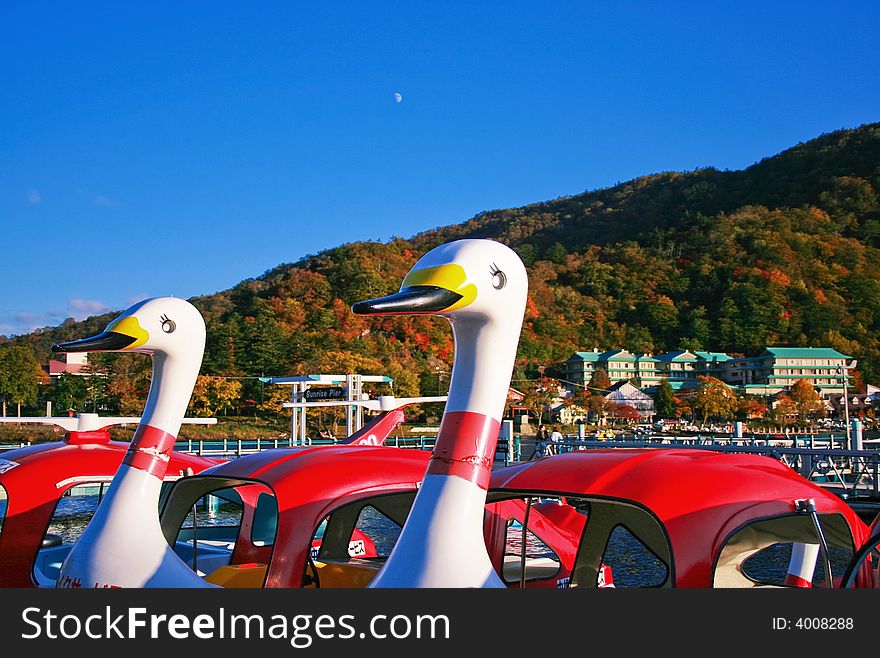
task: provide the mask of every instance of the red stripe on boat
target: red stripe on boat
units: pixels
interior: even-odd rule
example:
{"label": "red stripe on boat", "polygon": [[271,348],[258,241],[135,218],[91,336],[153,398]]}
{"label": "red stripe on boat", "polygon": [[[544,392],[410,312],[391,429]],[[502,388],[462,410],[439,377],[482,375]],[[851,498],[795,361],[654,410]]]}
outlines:
{"label": "red stripe on boat", "polygon": [[176,441],[176,437],[157,428],[147,425],[139,425],[136,431],[123,461],[124,464],[146,472],[160,479],[164,477],[174,445]]}
{"label": "red stripe on boat", "polygon": [[500,428],[500,421],[482,414],[466,412],[448,412],[444,415],[433,454],[427,470],[428,475],[453,475],[473,482],[483,489],[488,489],[491,469]]}
{"label": "red stripe on boat", "polygon": [[788,573],[785,578],[784,582],[784,586],[790,587],[809,588],[813,588],[812,582],[796,574]]}

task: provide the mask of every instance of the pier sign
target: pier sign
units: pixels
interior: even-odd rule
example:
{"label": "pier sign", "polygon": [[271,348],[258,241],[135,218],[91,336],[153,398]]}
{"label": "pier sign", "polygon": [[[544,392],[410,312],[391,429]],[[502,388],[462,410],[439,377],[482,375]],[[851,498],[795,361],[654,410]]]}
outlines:
{"label": "pier sign", "polygon": [[304,393],[305,401],[341,400],[346,399],[346,389],[341,387],[323,387],[319,388],[313,388],[307,389]]}

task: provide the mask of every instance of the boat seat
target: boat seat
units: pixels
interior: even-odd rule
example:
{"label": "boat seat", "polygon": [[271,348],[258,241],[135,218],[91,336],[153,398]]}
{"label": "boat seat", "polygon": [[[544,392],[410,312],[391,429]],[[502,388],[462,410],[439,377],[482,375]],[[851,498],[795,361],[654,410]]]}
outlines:
{"label": "boat seat", "polygon": [[246,564],[225,565],[218,568],[203,579],[207,582],[225,588],[261,588],[265,580],[268,565],[264,563],[244,563]]}
{"label": "boat seat", "polygon": [[[540,580],[553,577],[559,572],[560,566],[559,561],[544,557],[534,558],[530,557],[526,559],[525,578],[526,581],[533,580]],[[505,555],[504,558],[503,570],[504,580],[509,583],[514,583],[519,582],[521,574],[521,557],[513,555]]]}
{"label": "boat seat", "polygon": [[[366,588],[378,572],[385,560],[351,558],[347,560],[338,560],[314,561],[318,574],[318,583],[321,588]],[[313,583],[306,587],[314,587]]]}

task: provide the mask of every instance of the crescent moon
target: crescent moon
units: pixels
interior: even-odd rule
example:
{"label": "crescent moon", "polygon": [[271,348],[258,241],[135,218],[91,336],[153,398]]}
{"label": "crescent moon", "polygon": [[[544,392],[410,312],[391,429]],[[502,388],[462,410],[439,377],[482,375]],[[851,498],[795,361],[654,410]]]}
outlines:
{"label": "crescent moon", "polygon": [[395,91],[394,96],[396,103],[400,103],[402,100],[403,98],[401,93],[396,92]]}

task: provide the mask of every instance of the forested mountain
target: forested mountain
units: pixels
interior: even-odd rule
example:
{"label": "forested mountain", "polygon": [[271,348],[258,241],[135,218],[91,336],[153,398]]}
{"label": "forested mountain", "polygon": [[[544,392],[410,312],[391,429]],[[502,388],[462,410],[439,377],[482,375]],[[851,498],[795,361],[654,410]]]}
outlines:
{"label": "forested mountain", "polygon": [[[226,375],[277,375],[312,372],[384,373],[397,379],[396,394],[433,394],[452,360],[451,332],[445,320],[415,317],[369,319],[355,316],[348,309],[353,302],[395,291],[409,268],[425,251],[443,242],[468,236],[498,239],[519,251],[530,271],[530,295],[518,359],[518,377],[566,359],[574,350],[624,348],[636,352],[657,352],[681,347],[752,354],[767,345],[829,346],[858,358],[865,381],[880,382],[880,123],[821,136],[740,171],[703,170],[650,175],[608,188],[518,208],[484,212],[465,222],[390,241],[346,244],[278,267],[223,292],[192,299],[206,317],[209,338],[202,373]],[[114,313],[14,337],[12,342],[31,344],[45,361],[51,344],[101,330]]]}

